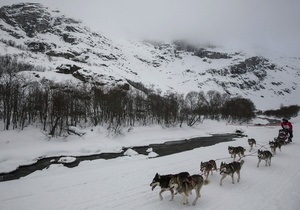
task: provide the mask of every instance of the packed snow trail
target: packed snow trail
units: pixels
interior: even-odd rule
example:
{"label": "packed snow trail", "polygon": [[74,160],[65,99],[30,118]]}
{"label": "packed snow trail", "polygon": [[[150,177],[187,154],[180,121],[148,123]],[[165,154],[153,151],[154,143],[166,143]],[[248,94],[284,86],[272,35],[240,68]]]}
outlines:
{"label": "packed snow trail", "polygon": [[[23,209],[41,209],[45,210],[66,209],[134,209],[138,210],[195,209],[215,210],[222,209],[240,210],[241,206],[245,210],[262,209],[266,210],[297,209],[300,205],[300,168],[299,164],[300,156],[300,145],[297,139],[299,135],[295,132],[294,142],[282,147],[282,152],[278,151],[272,159],[272,165],[266,167],[263,160],[257,169],[258,159],[255,152],[259,149],[268,147],[268,141],[273,139],[277,133],[277,127],[247,127],[245,131],[260,142],[250,153],[247,138],[240,138],[233,142],[227,142],[208,147],[204,147],[172,155],[149,159],[142,155],[123,157],[110,160],[99,160],[82,162],[78,167],[69,169],[60,165],[54,165],[42,171],[38,171],[24,178],[0,183],[0,209],[8,209],[12,210]],[[149,185],[156,173],[164,174],[175,173],[186,171],[192,174],[200,173],[199,168],[201,161],[206,161],[210,159],[215,159],[219,168],[221,160],[228,163],[232,161],[226,149],[230,146],[244,146],[247,150],[244,158],[245,162],[241,170],[241,179],[239,183],[231,184],[231,178],[227,176],[223,181],[223,186],[218,185],[221,177],[217,171],[209,177],[209,184],[204,186],[201,191],[202,196],[197,202],[195,206],[185,206],[181,205],[182,195],[175,195],[174,201],[169,201],[171,196],[169,191],[163,193],[164,201],[160,200],[158,195],[160,188],[156,188],[152,191]],[[195,193],[188,197],[190,202],[194,199]]]}

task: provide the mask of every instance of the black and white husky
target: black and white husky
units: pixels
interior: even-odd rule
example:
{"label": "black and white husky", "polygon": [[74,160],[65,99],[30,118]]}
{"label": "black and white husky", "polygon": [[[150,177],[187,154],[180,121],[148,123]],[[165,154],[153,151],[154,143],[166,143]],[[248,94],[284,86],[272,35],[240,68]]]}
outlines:
{"label": "black and white husky", "polygon": [[264,150],[258,150],[258,160],[257,167],[259,167],[260,162],[262,161],[260,160],[265,160],[266,163],[265,166],[269,165],[270,167],[271,165],[271,159],[273,155],[272,154],[270,151],[266,150],[262,151]]}
{"label": "black and white husky", "polygon": [[246,150],[241,146],[236,147],[230,146],[228,146],[228,151],[231,156],[231,157],[235,158],[232,160],[235,160],[237,154],[238,156],[239,154],[240,160],[243,155],[244,157],[244,153]]}
{"label": "black and white husky", "polygon": [[277,154],[276,153],[277,147],[281,152],[281,148],[282,144],[278,142],[274,141],[269,141],[269,145],[271,149],[273,156]]}
{"label": "black and white husky", "polygon": [[161,191],[159,192],[159,196],[161,200],[163,200],[162,193],[166,191],[170,191],[171,193],[171,200],[173,200],[174,196],[174,191],[171,187],[170,189],[170,182],[171,178],[176,177],[174,178],[179,178],[179,177],[183,179],[184,178],[189,176],[189,173],[187,172],[182,172],[178,174],[173,174],[161,175],[157,173],[150,184],[151,188],[152,186],[152,192],[156,186],[160,186],[161,187]]}
{"label": "black and white husky", "polygon": [[228,175],[230,175],[232,179],[232,184],[234,184],[234,173],[237,173],[238,176],[237,181],[238,183],[240,180],[240,172],[241,168],[244,163],[244,160],[239,161],[241,162],[237,162],[235,161],[233,162],[228,164],[223,162],[221,162],[220,167],[220,173],[222,176],[220,180],[220,187],[222,184],[222,180]]}
{"label": "black and white husky", "polygon": [[182,204],[187,205],[189,204],[188,197],[191,193],[193,189],[195,190],[196,194],[196,196],[192,204],[195,205],[199,197],[201,197],[200,191],[202,187],[204,184],[204,180],[202,176],[197,174],[195,175],[190,176],[183,178],[185,177],[172,177],[170,181],[170,188],[175,190],[183,196]]}
{"label": "black and white husky", "polygon": [[256,147],[256,140],[254,138],[250,138],[249,140],[248,138],[248,143],[250,146],[249,152],[251,152],[253,148],[254,144]]}
{"label": "black and white husky", "polygon": [[217,170],[217,166],[215,160],[208,160],[210,161],[202,162],[201,162],[200,166],[200,170],[203,174],[205,177],[206,182],[208,180],[208,176],[211,171],[211,174],[213,174],[213,170]]}

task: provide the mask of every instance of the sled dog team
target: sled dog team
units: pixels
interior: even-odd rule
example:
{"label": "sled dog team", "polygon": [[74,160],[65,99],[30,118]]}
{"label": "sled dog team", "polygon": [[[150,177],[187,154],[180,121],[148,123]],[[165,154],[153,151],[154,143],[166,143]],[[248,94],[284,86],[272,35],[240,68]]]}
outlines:
{"label": "sled dog team", "polygon": [[[219,170],[215,160],[210,160],[206,162],[200,162],[200,170],[203,176],[199,174],[191,175],[187,172],[183,172],[176,174],[159,175],[157,172],[151,183],[152,191],[157,186],[161,187],[159,194],[160,200],[163,200],[162,193],[166,191],[171,191],[171,200],[173,200],[175,194],[180,193],[183,197],[182,204],[189,205],[188,196],[191,195],[192,190],[195,190],[196,196],[192,204],[195,205],[197,201],[201,196],[200,191],[203,185],[208,184],[208,177],[210,173],[213,174],[213,171],[219,171],[221,176],[220,182],[220,186],[222,186],[222,181],[227,175],[231,176],[232,184],[234,184],[234,173],[238,174],[237,175],[237,182],[241,181],[240,180],[240,172],[243,165],[245,161],[240,158],[245,157],[244,152],[247,150],[240,146],[236,147],[228,146],[228,152],[231,156],[233,158],[233,162],[229,163],[221,162]],[[258,160],[257,167],[259,167],[260,162],[265,159],[265,166],[271,166],[271,159],[276,153],[277,148],[281,151],[281,144],[277,141],[269,141],[269,144],[271,151],[267,150],[262,150],[258,149],[257,154]],[[250,147],[249,151],[250,153],[255,145],[256,147],[256,140],[252,138],[248,139],[248,143]],[[240,161],[235,161],[237,154]],[[203,175],[205,178],[204,180]]]}

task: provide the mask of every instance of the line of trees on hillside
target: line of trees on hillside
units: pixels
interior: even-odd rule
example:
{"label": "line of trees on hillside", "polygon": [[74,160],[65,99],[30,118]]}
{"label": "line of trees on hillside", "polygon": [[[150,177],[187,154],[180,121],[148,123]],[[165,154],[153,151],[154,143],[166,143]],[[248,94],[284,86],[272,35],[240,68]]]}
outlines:
{"label": "line of trees on hillside", "polygon": [[[15,62],[11,62],[11,60],[0,60],[0,121],[3,121],[5,130],[20,128],[21,130],[26,126],[33,124],[40,126],[47,133],[52,136],[59,136],[69,132],[71,126],[88,126],[107,125],[112,131],[116,131],[121,127],[125,126],[146,125],[155,124],[167,126],[182,125],[185,123],[190,127],[206,119],[215,119],[213,120],[225,119],[231,121],[250,121],[255,115],[255,106],[249,99],[239,98],[230,98],[228,94],[222,94],[216,91],[200,92],[192,91],[185,95],[176,93],[167,93],[162,95],[157,91],[146,88],[141,84],[138,84],[139,90],[133,88],[130,90],[121,85],[110,89],[95,85],[77,86],[73,84],[57,84],[51,81],[44,79],[38,81],[34,80],[30,80],[18,72],[25,67]],[[31,66],[26,66],[29,70]]]}
{"label": "line of trees on hillside", "polygon": [[24,84],[24,80],[14,79],[0,85],[0,120],[4,121],[5,130],[19,128],[23,129],[26,126],[33,123],[41,125],[43,130],[48,132],[52,136],[57,135],[61,135],[65,132],[69,126],[108,125],[112,129],[116,129],[122,126],[128,126],[157,124],[167,126],[171,126],[186,123],[189,127],[206,119],[225,119],[235,121],[247,121],[253,119],[255,109],[254,105],[250,100],[241,98],[234,98],[230,99],[228,95],[222,94],[216,91],[209,91],[206,95],[202,92],[190,92],[185,97],[181,94],[171,93],[162,96],[156,93],[152,93],[148,95],[140,91],[130,92],[118,87],[106,90],[100,87],[75,87],[71,85],[53,84],[55,83],[45,80],[38,82],[33,82]]}
{"label": "line of trees on hillside", "polygon": [[292,105],[288,106],[282,106],[278,109],[274,110],[267,110],[261,113],[267,116],[272,116],[280,118],[289,118],[296,117],[298,114],[300,110],[300,106],[298,105]]}

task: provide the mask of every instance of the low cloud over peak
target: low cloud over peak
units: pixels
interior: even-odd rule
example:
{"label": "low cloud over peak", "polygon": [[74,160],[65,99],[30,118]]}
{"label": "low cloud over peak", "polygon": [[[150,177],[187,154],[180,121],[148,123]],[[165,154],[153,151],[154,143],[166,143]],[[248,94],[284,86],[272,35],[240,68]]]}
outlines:
{"label": "low cloud over peak", "polygon": [[[261,50],[265,52],[274,52],[291,56],[300,56],[300,30],[299,25],[300,15],[298,10],[300,7],[300,1],[296,0],[280,1],[282,0],[254,0],[250,1],[242,0],[212,0],[208,1],[200,0],[189,0],[185,1],[177,0],[129,0],[125,1],[121,0],[112,0],[108,1],[100,0],[91,0],[87,1],[77,0],[72,0],[72,2],[65,0],[35,0],[37,2],[54,9],[58,9],[74,18],[80,19],[95,30],[114,36],[119,36],[124,37],[128,35],[133,35],[140,38],[167,41],[177,39],[185,39],[197,43],[209,43],[237,48],[244,48],[246,47]],[[18,0],[2,0],[0,6],[23,2]]]}

